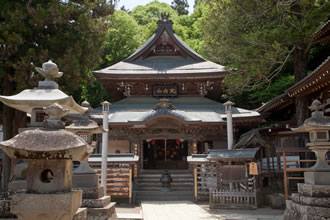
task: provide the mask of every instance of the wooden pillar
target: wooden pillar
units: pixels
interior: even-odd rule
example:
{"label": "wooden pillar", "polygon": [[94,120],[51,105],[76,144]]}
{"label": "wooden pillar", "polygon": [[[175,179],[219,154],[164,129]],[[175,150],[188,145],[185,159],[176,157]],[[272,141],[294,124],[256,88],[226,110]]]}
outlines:
{"label": "wooden pillar", "polygon": [[283,161],[284,177],[284,184],[285,196],[285,200],[288,200],[288,192],[287,173],[286,158],[286,154],[284,150],[283,152]]}
{"label": "wooden pillar", "polygon": [[199,200],[198,199],[198,190],[197,175],[197,165],[198,164],[194,165],[194,189],[195,201]]}
{"label": "wooden pillar", "polygon": [[197,141],[195,140],[193,140],[193,154],[197,154],[198,153],[197,148]]}

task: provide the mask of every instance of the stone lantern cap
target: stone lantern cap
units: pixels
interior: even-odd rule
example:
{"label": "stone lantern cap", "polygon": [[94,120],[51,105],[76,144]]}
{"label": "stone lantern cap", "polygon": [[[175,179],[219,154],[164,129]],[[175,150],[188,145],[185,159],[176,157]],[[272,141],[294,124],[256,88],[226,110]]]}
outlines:
{"label": "stone lantern cap", "polygon": [[325,105],[320,103],[320,101],[316,100],[314,100],[312,104],[309,108],[312,112],[313,111],[310,118],[306,119],[303,124],[303,125],[297,128],[292,128],[293,131],[300,132],[307,132],[319,130],[330,130],[330,117],[326,116],[324,116],[323,107],[324,109]]}
{"label": "stone lantern cap", "polygon": [[36,70],[45,77],[45,81],[39,81],[39,87],[32,89],[27,89],[23,91],[18,94],[10,96],[0,96],[0,101],[7,105],[11,107],[27,113],[32,113],[33,109],[42,108],[50,105],[56,102],[61,105],[65,108],[69,110],[68,114],[81,114],[89,110],[77,104],[71,96],[69,96],[60,90],[58,89],[58,85],[51,79],[61,77],[63,74],[63,72],[59,72],[57,65],[51,61],[43,63],[42,68],[36,66]]}
{"label": "stone lantern cap", "polygon": [[106,131],[98,125],[95,121],[90,119],[89,117],[89,113],[92,108],[91,108],[90,104],[86,101],[85,100],[82,104],[82,106],[88,109],[82,116],[82,118],[78,120],[76,120],[71,124],[65,128],[65,129],[74,133],[80,133],[78,132],[96,134],[103,133]]}
{"label": "stone lantern cap", "polygon": [[4,142],[0,142],[0,146],[7,155],[12,158],[30,160],[28,159],[37,160],[62,160],[60,159],[68,160],[72,160],[79,161],[85,159],[94,149],[89,145],[80,137],[68,131],[62,129],[58,130],[34,129],[36,130],[28,130],[21,133],[17,135],[13,138]]}
{"label": "stone lantern cap", "polygon": [[105,132],[105,130],[98,125],[94,120],[88,119],[80,119],[82,120],[77,120],[65,128],[65,129],[74,133],[81,132],[86,132],[94,134],[97,134]]}

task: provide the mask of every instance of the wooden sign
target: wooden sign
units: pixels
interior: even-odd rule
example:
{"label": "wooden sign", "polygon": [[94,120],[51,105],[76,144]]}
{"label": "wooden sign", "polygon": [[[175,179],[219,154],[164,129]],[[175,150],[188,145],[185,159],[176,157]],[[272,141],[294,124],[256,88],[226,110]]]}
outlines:
{"label": "wooden sign", "polygon": [[249,163],[249,174],[252,175],[258,175],[258,168],[257,163],[253,162]]}
{"label": "wooden sign", "polygon": [[177,86],[175,85],[170,85],[172,86],[165,85],[167,86],[153,86],[153,96],[158,97],[173,97],[177,96]]}

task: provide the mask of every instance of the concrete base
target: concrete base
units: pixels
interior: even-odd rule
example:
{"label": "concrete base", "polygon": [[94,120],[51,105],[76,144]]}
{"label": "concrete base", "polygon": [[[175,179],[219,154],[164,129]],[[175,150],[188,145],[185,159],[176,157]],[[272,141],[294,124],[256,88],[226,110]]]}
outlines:
{"label": "concrete base", "polygon": [[88,208],[88,211],[87,220],[113,220],[117,219],[116,213],[115,206],[116,203],[111,203],[106,206],[107,207],[99,208]]}
{"label": "concrete base", "polygon": [[87,208],[79,208],[78,210],[73,217],[72,220],[86,220],[87,218]]}
{"label": "concrete base", "polygon": [[264,203],[266,204],[273,209],[284,209],[286,204],[285,201],[285,196],[282,194],[266,194],[263,199],[264,199]]}
{"label": "concrete base", "polygon": [[318,172],[308,171],[310,172],[305,172],[304,175],[305,183],[315,185],[330,185],[330,177],[329,179],[330,172]]}
{"label": "concrete base", "polygon": [[81,205],[81,201],[82,191],[73,191],[68,193],[48,194],[20,193],[12,195],[11,208],[11,212],[15,214],[19,219],[30,220],[59,220],[57,219],[66,220],[70,220],[76,212]]}

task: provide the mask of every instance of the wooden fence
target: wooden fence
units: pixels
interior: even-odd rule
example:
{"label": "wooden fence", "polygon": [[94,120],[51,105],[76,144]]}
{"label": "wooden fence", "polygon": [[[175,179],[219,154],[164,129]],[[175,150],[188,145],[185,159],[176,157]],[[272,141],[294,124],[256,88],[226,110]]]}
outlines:
{"label": "wooden fence", "polygon": [[226,189],[210,189],[210,209],[217,208],[257,208],[257,200],[256,191],[243,191],[239,189],[232,189],[234,190]]}
{"label": "wooden fence", "polygon": [[[128,164],[114,164],[108,163],[107,176],[107,195],[114,196],[126,196],[130,199],[129,200],[130,205],[132,201],[132,166],[134,165]],[[97,171],[97,174],[99,174],[99,182],[101,182],[101,163],[90,163],[90,166]]]}
{"label": "wooden fence", "polygon": [[257,194],[255,177],[248,174],[247,164],[241,165],[220,165],[218,162],[217,175],[217,188],[210,189],[209,200],[210,208],[257,208]]}

